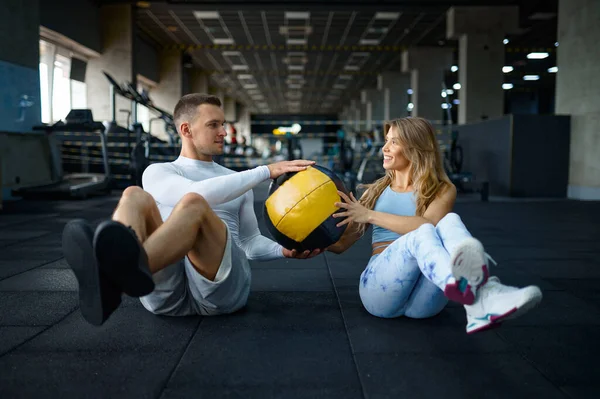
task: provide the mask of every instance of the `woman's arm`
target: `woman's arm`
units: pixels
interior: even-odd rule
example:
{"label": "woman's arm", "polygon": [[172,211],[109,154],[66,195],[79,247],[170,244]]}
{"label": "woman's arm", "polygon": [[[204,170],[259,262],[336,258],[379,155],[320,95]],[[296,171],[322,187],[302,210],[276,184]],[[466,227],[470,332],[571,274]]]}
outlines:
{"label": "woman's arm", "polygon": [[416,229],[422,225],[428,223],[435,225],[447,214],[452,210],[456,199],[456,187],[452,185],[430,203],[423,216],[400,216],[387,213],[373,211],[369,211],[368,222],[399,234],[405,234]]}
{"label": "woman's arm", "polygon": [[357,241],[361,238],[362,234],[359,233],[355,224],[351,223],[346,229],[339,241],[326,248],[327,251],[332,252],[336,254],[340,254],[348,249]]}

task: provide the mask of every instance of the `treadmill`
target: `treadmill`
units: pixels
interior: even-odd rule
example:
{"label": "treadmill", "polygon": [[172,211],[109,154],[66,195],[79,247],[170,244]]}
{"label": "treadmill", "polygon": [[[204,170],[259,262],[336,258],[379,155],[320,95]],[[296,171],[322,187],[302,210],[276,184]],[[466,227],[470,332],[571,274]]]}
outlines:
{"label": "treadmill", "polygon": [[[45,131],[49,142],[51,162],[51,174],[53,182],[47,185],[23,187],[15,190],[15,194],[25,197],[53,195],[68,196],[78,198],[85,198],[92,194],[102,193],[107,194],[110,190],[111,179],[104,123],[93,121],[92,111],[88,109],[74,109],[69,112],[64,122],[60,121],[52,125],[33,126],[33,130]],[[103,173],[64,173],[62,163],[61,146],[62,142],[67,140],[67,135],[60,137],[63,133],[71,134],[68,139],[72,138],[72,133],[92,133],[99,136],[101,145]]]}

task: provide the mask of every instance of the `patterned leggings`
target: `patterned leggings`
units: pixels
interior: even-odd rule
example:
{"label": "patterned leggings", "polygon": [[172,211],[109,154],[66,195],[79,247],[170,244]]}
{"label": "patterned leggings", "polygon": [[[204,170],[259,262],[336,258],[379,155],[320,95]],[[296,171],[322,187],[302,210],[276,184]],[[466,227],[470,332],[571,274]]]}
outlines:
{"label": "patterned leggings", "polygon": [[435,227],[431,224],[426,224],[398,238],[381,253],[372,257],[361,275],[359,287],[360,298],[367,311],[375,316],[386,318],[404,316],[412,318],[425,318],[435,316],[445,307],[448,301],[443,292],[446,282],[451,275],[450,262],[450,254],[462,240],[471,236],[458,215],[450,212]]}

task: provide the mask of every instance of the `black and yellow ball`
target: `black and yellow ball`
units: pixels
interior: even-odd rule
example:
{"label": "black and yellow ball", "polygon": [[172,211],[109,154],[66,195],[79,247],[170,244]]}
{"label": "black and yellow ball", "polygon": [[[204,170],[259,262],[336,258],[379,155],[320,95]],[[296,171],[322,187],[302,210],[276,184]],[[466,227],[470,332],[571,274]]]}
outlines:
{"label": "black and yellow ball", "polygon": [[323,249],[338,241],[346,229],[346,225],[339,227],[335,226],[343,219],[331,217],[339,210],[334,204],[342,201],[337,191],[348,192],[343,183],[334,172],[320,166],[312,166],[300,172],[287,174],[273,181],[269,189],[269,196],[265,202],[264,213],[267,228],[275,240],[286,248],[301,251],[319,249]]}

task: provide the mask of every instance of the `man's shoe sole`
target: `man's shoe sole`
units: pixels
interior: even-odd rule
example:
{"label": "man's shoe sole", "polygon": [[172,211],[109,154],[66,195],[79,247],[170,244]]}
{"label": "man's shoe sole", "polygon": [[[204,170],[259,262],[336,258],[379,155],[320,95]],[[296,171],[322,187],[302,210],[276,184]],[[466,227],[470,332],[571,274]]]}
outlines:
{"label": "man's shoe sole", "polygon": [[118,284],[127,295],[134,297],[141,297],[150,294],[154,289],[154,282],[148,268],[148,262],[146,253],[136,236],[133,230],[116,221],[109,220],[101,223],[96,230],[93,240],[93,245],[99,268]]}
{"label": "man's shoe sole", "polygon": [[104,323],[121,302],[121,292],[99,269],[92,246],[93,232],[88,223],[81,219],[69,221],[63,231],[62,241],[63,253],[67,262],[73,271],[79,284],[79,307],[84,319],[91,324],[99,326]]}

